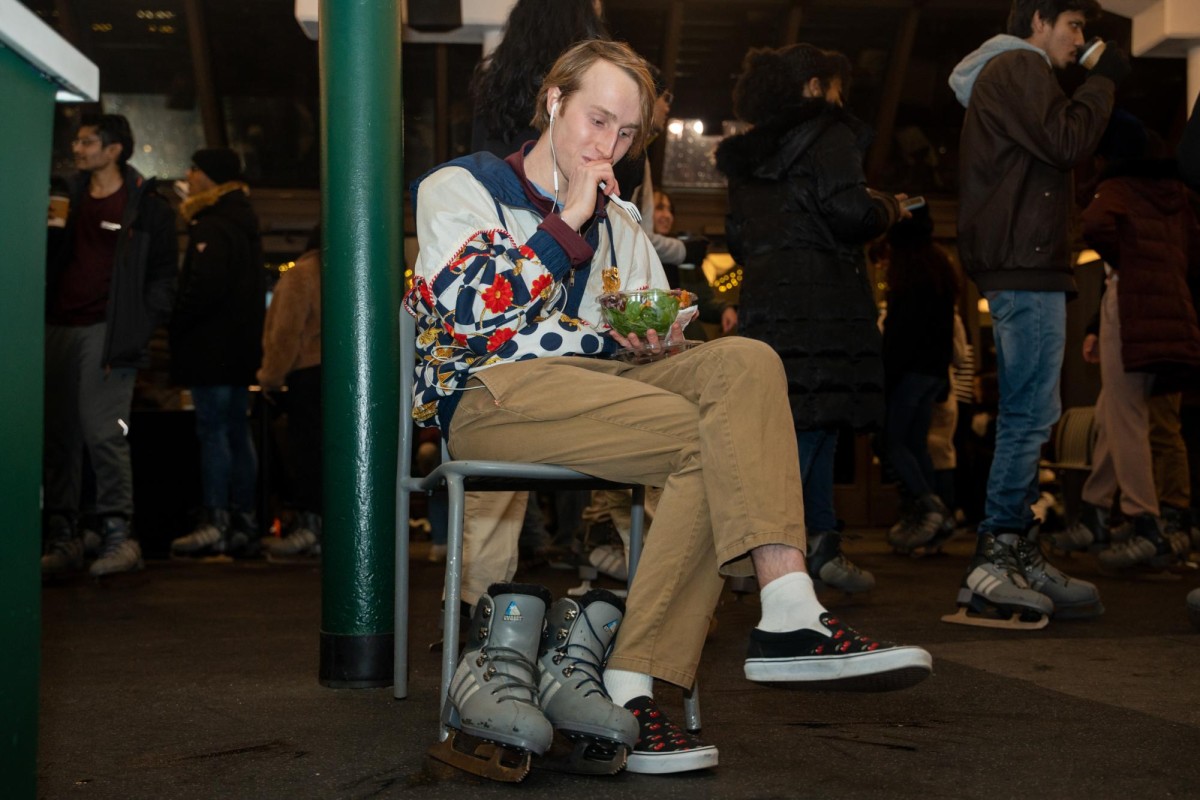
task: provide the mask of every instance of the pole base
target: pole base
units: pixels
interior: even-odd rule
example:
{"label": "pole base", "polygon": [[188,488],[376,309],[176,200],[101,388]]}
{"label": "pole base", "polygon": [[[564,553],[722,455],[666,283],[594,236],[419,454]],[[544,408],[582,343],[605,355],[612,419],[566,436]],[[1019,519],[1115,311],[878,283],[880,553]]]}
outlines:
{"label": "pole base", "polygon": [[319,683],[330,688],[354,689],[387,687],[393,684],[393,652],[394,634],[358,635],[341,635],[321,631],[320,639]]}

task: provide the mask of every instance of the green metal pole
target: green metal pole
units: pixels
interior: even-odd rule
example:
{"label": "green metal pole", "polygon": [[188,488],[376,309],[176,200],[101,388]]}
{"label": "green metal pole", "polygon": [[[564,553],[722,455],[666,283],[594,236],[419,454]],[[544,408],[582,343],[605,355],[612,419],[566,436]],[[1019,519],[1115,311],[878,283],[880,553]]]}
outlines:
{"label": "green metal pole", "polygon": [[322,119],[323,321],[324,523],[321,638],[319,680],[328,687],[358,688],[390,685],[393,668],[395,475],[398,429],[398,317],[402,263],[402,139],[399,0],[321,0],[319,41]]}
{"label": "green metal pole", "polygon": [[6,189],[0,193],[0,250],[4,265],[0,272],[0,362],[12,380],[0,381],[0,493],[8,518],[0,533],[0,660],[0,762],[0,794],[13,798],[36,797],[40,648],[40,497],[42,457],[46,210],[48,202],[55,87],[12,50],[0,46],[0,92],[9,108],[20,109],[0,125],[0,170]]}

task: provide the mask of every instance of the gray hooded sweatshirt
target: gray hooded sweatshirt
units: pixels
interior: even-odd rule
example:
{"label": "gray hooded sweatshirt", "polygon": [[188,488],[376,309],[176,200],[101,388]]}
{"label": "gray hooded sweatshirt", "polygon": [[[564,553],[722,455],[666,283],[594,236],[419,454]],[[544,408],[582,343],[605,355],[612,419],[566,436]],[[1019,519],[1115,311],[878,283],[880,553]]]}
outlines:
{"label": "gray hooded sweatshirt", "polygon": [[1049,58],[1044,51],[1015,36],[1007,34],[1001,34],[993,37],[982,44],[979,48],[963,58],[953,71],[948,82],[956,97],[965,109],[968,105],[974,84],[979,74],[991,59],[1005,52],[1021,49],[1033,51],[1042,56],[1051,65]]}

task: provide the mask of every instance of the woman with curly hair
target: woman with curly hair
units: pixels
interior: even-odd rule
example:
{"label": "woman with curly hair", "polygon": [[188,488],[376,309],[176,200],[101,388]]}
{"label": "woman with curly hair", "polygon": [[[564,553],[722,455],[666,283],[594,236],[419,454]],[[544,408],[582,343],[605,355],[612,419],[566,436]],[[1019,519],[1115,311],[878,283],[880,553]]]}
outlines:
{"label": "woman with curly hair", "polygon": [[729,206],[726,229],[731,253],[744,268],[739,311],[739,332],[772,345],[784,363],[800,454],[808,544],[809,574],[847,592],[867,591],[874,586],[874,576],[849,562],[841,553],[839,526],[833,503],[834,458],[839,427],[866,430],[879,428],[883,415],[883,375],[880,334],[863,252],[865,244],[885,232],[893,222],[905,215],[897,197],[868,190],[861,162],[870,137],[865,125],[842,108],[851,66],[843,54],[804,43],[777,49],[753,49],[746,55],[732,98],[737,118],[754,125],[751,131],[724,139],[717,151],[717,165],[728,178]]}
{"label": "woman with curly hair", "polygon": [[537,138],[539,132],[531,126],[537,94],[544,76],[560,54],[570,46],[585,39],[609,39],[603,20],[601,0],[518,0],[508,17],[503,38],[494,51],[483,59],[476,68],[471,85],[474,114],[471,151],[489,151],[501,158],[508,156],[522,144]]}

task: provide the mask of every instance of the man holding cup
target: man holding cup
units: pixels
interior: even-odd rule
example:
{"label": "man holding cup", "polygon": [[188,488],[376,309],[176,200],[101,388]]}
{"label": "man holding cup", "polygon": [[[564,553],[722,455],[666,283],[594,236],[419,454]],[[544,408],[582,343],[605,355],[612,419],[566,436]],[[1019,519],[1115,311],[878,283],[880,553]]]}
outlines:
{"label": "man holding cup", "polygon": [[1013,0],[1006,34],[991,38],[956,66],[949,83],[966,112],[962,133],[958,241],[963,265],[989,303],[996,347],[1000,400],[996,448],[989,478],[984,520],[980,524],[978,546],[958,594],[959,611],[946,621],[997,627],[1041,628],[1051,616],[1094,616],[1103,610],[1094,585],[1067,577],[1044,560],[1036,544],[1037,530],[1030,506],[1036,496],[1039,454],[1061,412],[1059,383],[1065,345],[1066,295],[1074,291],[1068,219],[1072,202],[1072,168],[1096,149],[1113,107],[1116,86],[1130,70],[1125,57],[1114,47],[1091,49],[1088,57],[1096,57],[1086,80],[1068,98],[1053,72],[1075,63],[1084,44],[1083,27],[1101,11],[1097,0]]}
{"label": "man holding cup", "polygon": [[95,507],[103,549],[88,571],[95,577],[141,568],[141,550],[130,529],[133,509],[132,474],[127,434],[137,368],[146,363],[148,342],[155,328],[166,322],[172,305],[177,262],[174,216],[166,200],[154,192],[154,183],[127,163],[134,143],[129,124],[121,115],[84,116],[71,146],[78,172],[69,182],[68,200],[52,201],[48,219],[44,487],[46,549],[41,561],[44,576],[82,569],[85,546],[78,536],[84,447],[95,476]]}

